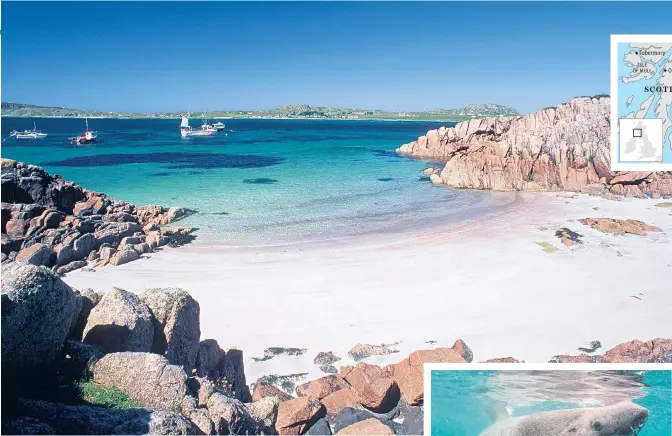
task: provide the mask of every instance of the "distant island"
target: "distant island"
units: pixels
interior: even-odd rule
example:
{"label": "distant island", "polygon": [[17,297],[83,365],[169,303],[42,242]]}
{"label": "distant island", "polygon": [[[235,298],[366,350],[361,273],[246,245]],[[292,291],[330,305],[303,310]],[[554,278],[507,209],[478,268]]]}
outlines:
{"label": "distant island", "polygon": [[[334,108],[301,104],[295,104],[272,109],[252,111],[236,110],[222,110],[192,113],[193,118],[241,118],[264,119],[326,119],[349,120],[397,120],[420,121],[450,121],[457,122],[475,118],[480,118],[498,116],[516,116],[520,114],[515,108],[494,104],[472,104],[456,109],[439,109],[417,112],[340,108]],[[1,106],[2,116],[11,117],[77,118],[84,117],[125,118],[161,118],[170,119],[179,118],[184,112],[172,112],[168,113],[156,112],[134,113],[94,111],[59,107],[52,107],[6,102],[2,102]]]}

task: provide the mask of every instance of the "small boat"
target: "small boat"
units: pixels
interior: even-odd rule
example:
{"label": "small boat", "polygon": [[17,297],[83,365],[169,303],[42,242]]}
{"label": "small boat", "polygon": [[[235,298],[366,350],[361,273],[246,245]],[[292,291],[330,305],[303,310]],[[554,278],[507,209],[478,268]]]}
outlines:
{"label": "small boat", "polygon": [[189,114],[185,115],[187,116],[182,116],[182,120],[180,126],[180,133],[182,137],[199,136],[212,136],[215,129],[210,129],[204,128],[207,126],[212,127],[206,124],[204,119],[204,124],[201,128],[201,130],[194,130],[189,124]]}
{"label": "small boat", "polygon": [[12,131],[9,136],[18,139],[44,139],[47,135],[46,133],[42,133],[41,131],[36,129],[36,126],[34,122],[34,126],[33,130],[25,130],[21,132],[19,131]]}
{"label": "small boat", "polygon": [[221,122],[216,122],[218,123],[214,123],[212,126],[217,132],[221,132],[224,131],[225,125],[225,124]]}
{"label": "small boat", "polygon": [[103,142],[97,138],[97,132],[89,130],[88,119],[86,117],[86,129],[85,133],[81,136],[73,137],[69,138],[70,143],[78,145],[96,143]]}

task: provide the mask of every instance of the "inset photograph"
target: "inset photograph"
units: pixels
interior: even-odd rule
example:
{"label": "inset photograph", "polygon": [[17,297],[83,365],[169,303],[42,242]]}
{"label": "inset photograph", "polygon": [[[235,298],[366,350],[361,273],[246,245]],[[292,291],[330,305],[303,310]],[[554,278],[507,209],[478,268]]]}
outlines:
{"label": "inset photograph", "polygon": [[663,369],[601,369],[606,365],[597,365],[600,369],[538,370],[490,370],[430,369],[430,376],[426,385],[431,391],[424,394],[427,399],[425,433],[433,435],[528,436],[564,435],[570,436],[613,436],[628,435],[651,436],[669,436],[672,432],[672,371]]}

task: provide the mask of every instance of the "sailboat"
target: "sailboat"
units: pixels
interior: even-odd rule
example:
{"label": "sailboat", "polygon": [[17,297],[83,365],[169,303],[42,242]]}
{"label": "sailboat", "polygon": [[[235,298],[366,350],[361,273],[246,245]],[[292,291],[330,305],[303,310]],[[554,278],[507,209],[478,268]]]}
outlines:
{"label": "sailboat", "polygon": [[48,135],[36,129],[36,125],[34,122],[34,126],[33,130],[24,130],[23,132],[17,131],[12,131],[9,136],[18,139],[43,139]]}
{"label": "sailboat", "polygon": [[69,138],[69,141],[73,144],[81,145],[82,144],[89,144],[94,143],[101,142],[97,136],[97,132],[89,130],[88,118],[85,119],[86,125],[86,130],[83,136],[73,137]]}
{"label": "sailboat", "polygon": [[[194,130],[189,124],[189,118],[190,114],[189,113],[185,116],[182,116],[180,127],[180,131],[181,137],[200,136],[213,136],[214,129],[211,130],[205,129],[202,126],[201,130]],[[204,127],[205,125],[205,119],[204,121]]]}

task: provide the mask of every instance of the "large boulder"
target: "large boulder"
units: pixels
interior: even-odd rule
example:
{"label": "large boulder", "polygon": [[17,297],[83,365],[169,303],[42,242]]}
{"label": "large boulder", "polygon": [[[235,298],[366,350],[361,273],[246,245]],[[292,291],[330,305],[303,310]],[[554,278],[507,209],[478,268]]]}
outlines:
{"label": "large boulder", "polygon": [[23,264],[15,263],[3,266],[2,277],[2,351],[1,355],[3,368],[21,368],[47,363],[55,359],[62,348],[73,321],[77,316],[77,304],[75,292],[57,276],[46,268]]}
{"label": "large boulder", "polygon": [[328,395],[321,400],[326,409],[327,417],[333,417],[339,414],[344,408],[354,408],[360,405],[358,396],[352,389],[341,389]]}
{"label": "large boulder", "polygon": [[408,404],[415,405],[423,404],[424,398],[424,385],[423,381],[424,367],[424,363],[467,363],[464,357],[451,348],[438,348],[430,350],[420,350],[413,353],[407,358],[398,363],[394,367],[394,378],[397,383],[402,394]]}
{"label": "large boulder", "polygon": [[50,267],[56,264],[57,256],[52,248],[44,244],[34,244],[19,251],[16,256],[15,261],[38,266],[45,266]]}
{"label": "large boulder", "polygon": [[357,395],[361,404],[371,410],[382,413],[390,411],[398,402],[400,398],[399,388],[396,383],[384,370],[377,366],[359,362],[345,377],[345,381],[350,384]]}
{"label": "large boulder", "polygon": [[337,375],[329,375],[303,384],[296,387],[296,392],[298,396],[306,396],[321,400],[332,393],[342,389],[348,389],[349,387],[343,378]]}
{"label": "large boulder", "polygon": [[131,262],[140,258],[140,254],[132,248],[127,246],[122,249],[117,251],[112,255],[110,256],[109,263],[113,265],[120,265]]}
{"label": "large boulder", "polygon": [[325,408],[319,401],[309,397],[301,397],[280,403],[278,410],[278,414],[276,424],[276,431],[281,435],[297,435],[305,433],[311,426],[326,414]]}
{"label": "large boulder", "polygon": [[187,377],[181,367],[169,364],[164,357],[149,353],[122,352],[108,354],[93,365],[93,380],[96,385],[108,388],[112,387],[120,390],[146,408],[171,411],[178,410],[186,393],[186,385]]}
{"label": "large boulder", "polygon": [[30,429],[51,428],[50,434],[123,434],[181,435],[192,434],[191,424],[183,417],[175,413],[163,411],[153,411],[141,408],[120,410],[82,405],[75,406],[32,400],[20,400],[16,412],[20,416],[19,420],[12,420],[32,423],[27,433],[21,433],[21,427],[15,426],[11,427],[12,421],[7,426],[3,416],[3,434],[31,434]]}
{"label": "large boulder", "polygon": [[239,400],[227,396],[219,392],[215,392],[209,398],[207,404],[208,413],[218,434],[245,435],[259,433],[259,427],[249,414],[247,410]]}
{"label": "large boulder", "polygon": [[176,288],[169,288],[165,289],[149,289],[140,295],[140,299],[148,306],[154,317],[154,337],[151,351],[165,356],[171,364],[183,366],[185,372],[190,373],[195,368],[196,360],[199,349],[200,331],[199,313],[200,309],[198,302],[182,289]]}
{"label": "large boulder", "polygon": [[224,363],[226,356],[226,352],[222,350],[217,341],[213,339],[205,339],[199,343],[199,346],[195,366],[198,376],[202,377],[206,377],[212,380],[217,380],[222,376]]}
{"label": "large boulder", "polygon": [[205,407],[199,408],[198,405],[198,401],[193,397],[188,395],[183,398],[181,406],[181,414],[188,419],[195,428],[197,434],[211,435],[215,433],[214,425],[210,418],[208,411]]}
{"label": "large boulder", "polygon": [[346,427],[337,433],[339,435],[351,435],[355,436],[364,435],[393,435],[395,434],[390,427],[384,424],[376,418],[369,418]]}
{"label": "large boulder", "polygon": [[134,294],[122,289],[114,288],[104,294],[101,300],[90,312],[83,334],[83,342],[97,345],[106,352],[110,353],[123,351],[144,352],[149,352],[152,346],[154,333],[153,318],[149,308]]}
{"label": "large boulder", "polygon": [[209,339],[200,342],[195,367],[198,375],[202,377],[206,377],[211,380],[225,382],[227,386],[230,385],[230,394],[242,402],[248,402],[252,401],[252,396],[246,382],[242,350],[234,349],[233,348],[225,352],[220,348],[216,340]]}
{"label": "large boulder", "polygon": [[275,434],[275,423],[277,418],[278,408],[280,401],[278,398],[272,397],[267,397],[252,403],[248,403],[244,405],[246,408],[250,416],[264,432],[264,434]]}

